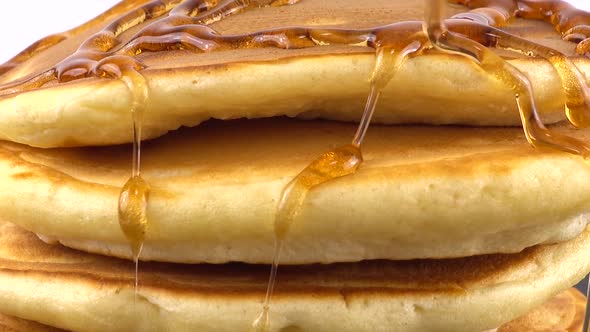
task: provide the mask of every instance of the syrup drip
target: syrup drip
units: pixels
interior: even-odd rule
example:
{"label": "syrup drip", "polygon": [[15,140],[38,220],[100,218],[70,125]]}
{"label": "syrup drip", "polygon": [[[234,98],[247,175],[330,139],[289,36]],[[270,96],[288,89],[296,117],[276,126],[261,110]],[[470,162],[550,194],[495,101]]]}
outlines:
{"label": "syrup drip", "polygon": [[[140,176],[140,150],[143,107],[147,98],[147,86],[144,77],[139,73],[144,67],[134,56],[146,50],[176,49],[193,44],[194,38],[183,44],[182,38],[177,38],[179,33],[186,35],[187,31],[202,32],[209,35],[212,31],[207,25],[249,8],[268,6],[279,6],[299,2],[295,0],[184,0],[156,0],[143,5],[125,14],[83,42],[76,52],[59,63],[53,68],[34,77],[17,81],[0,87],[4,92],[11,93],[37,88],[53,80],[65,82],[87,77],[100,77],[121,79],[132,93],[133,103],[131,109],[133,124],[133,160],[132,175],[122,189],[119,200],[119,219],[122,230],[130,244],[136,267],[135,284],[137,288],[137,278],[138,262],[143,244],[147,226],[146,207],[150,187]],[[123,45],[119,38],[122,33],[146,21],[168,14],[167,16],[141,30],[128,45]],[[156,40],[159,46],[154,46]]]}
{"label": "syrup drip", "polygon": [[[532,88],[526,76],[495,54],[474,41],[448,31],[441,19],[444,15],[444,7],[441,0],[430,0],[430,7],[434,10],[426,15],[425,29],[430,41],[435,47],[455,53],[459,52],[479,63],[480,67],[513,90],[527,139],[533,146],[544,145],[568,152],[581,155],[588,161],[590,154],[590,148],[584,143],[567,136],[555,134],[546,129],[540,120],[535,107]],[[559,74],[567,96],[566,114],[571,123],[577,126],[588,126],[588,88],[582,76],[574,65],[564,55],[545,47],[540,46],[528,50],[542,56],[551,62]],[[505,37],[505,33],[499,31],[494,35],[485,33],[494,37],[497,46],[525,51],[527,43],[512,36]],[[588,332],[590,317],[590,274],[587,279],[589,284],[586,292],[587,300],[583,331]],[[481,0],[478,4],[485,3],[488,7],[491,1]],[[486,24],[493,24],[499,20],[490,19]],[[501,12],[495,8],[491,7],[497,13]],[[503,16],[505,22],[510,17]],[[509,1],[500,2],[509,5]],[[505,13],[510,13],[505,6]],[[494,4],[501,4],[497,0]]]}
{"label": "syrup drip", "polygon": [[[377,59],[371,82],[371,88],[364,114],[352,144],[344,146],[323,155],[312,163],[292,180],[282,192],[275,219],[275,251],[262,312],[253,324],[255,331],[267,331],[270,327],[269,310],[276,279],[282,246],[289,228],[299,212],[309,191],[314,188],[332,179],[355,173],[362,162],[361,145],[381,90],[409,54],[417,52],[422,46],[418,41],[414,41],[394,60],[390,70],[383,69],[390,66],[384,65],[386,51],[381,47],[377,48]],[[444,24],[444,2],[437,0],[431,0],[425,15],[424,32],[434,47],[443,51],[462,54],[473,59],[489,74],[513,89],[527,140],[534,146],[545,145],[587,157],[590,151],[586,145],[571,138],[552,133],[544,127],[536,111],[531,85],[527,78],[518,70],[482,45],[474,41],[449,31]],[[555,66],[562,65],[562,70],[569,70],[569,66],[556,61]],[[341,167],[342,161],[353,166]],[[312,38],[316,43],[320,39]],[[341,153],[348,150],[353,153]],[[347,158],[340,159],[341,154]],[[581,76],[574,77],[579,80]],[[378,39],[375,44],[380,44]]]}
{"label": "syrup drip", "polygon": [[[459,53],[472,59],[491,76],[513,89],[527,139],[534,146],[548,146],[587,157],[590,150],[585,144],[572,138],[552,133],[544,127],[537,114],[530,82],[522,73],[489,50],[485,46],[522,50],[524,54],[545,57],[552,63],[561,77],[568,100],[566,112],[571,122],[577,126],[589,125],[587,110],[588,90],[581,74],[567,58],[558,52],[510,35],[492,27],[504,24],[515,16],[548,20],[568,39],[581,41],[589,30],[583,26],[590,20],[584,12],[573,10],[561,1],[546,3],[521,0],[453,0],[477,8],[469,13],[457,16],[469,19],[448,21],[449,31],[443,21],[443,2],[430,0],[431,11],[427,13],[425,27],[419,22],[404,22],[368,29],[354,30],[295,27],[274,29],[239,35],[221,35],[206,25],[248,9],[267,5],[276,6],[297,3],[293,0],[183,0],[163,0],[149,2],[126,14],[84,42],[76,52],[51,69],[38,75],[0,86],[1,94],[17,92],[38,88],[51,81],[63,82],[88,77],[118,78],[125,82],[133,95],[134,157],[132,176],[122,190],[119,205],[121,226],[129,241],[137,264],[143,243],[147,221],[145,214],[149,185],[141,179],[139,169],[142,107],[147,95],[147,87],[140,73],[144,66],[134,57],[140,53],[182,49],[206,52],[228,49],[261,47],[300,48],[337,44],[368,46],[377,49],[377,59],[366,109],[353,142],[322,155],[301,172],[282,192],[275,222],[277,244],[271,279],[276,275],[282,242],[310,190],[331,179],[354,173],[362,162],[361,145],[380,91],[408,55],[421,53],[431,43],[438,51]],[[119,38],[122,33],[141,23],[154,19],[124,45]],[[274,282],[270,282],[260,326],[268,326],[268,310]],[[578,44],[578,53],[585,43],[587,39]]]}
{"label": "syrup drip", "polygon": [[568,119],[575,127],[586,127],[590,126],[590,90],[583,75],[570,59],[563,54],[552,49],[540,45],[534,48],[528,47],[524,47],[523,40],[510,36],[503,32],[497,33],[495,31],[496,47],[507,49],[520,50],[524,52],[528,52],[533,56],[539,56],[545,58],[552,64],[559,76],[566,96],[565,112]]}
{"label": "syrup drip", "polygon": [[[4,93],[15,93],[41,87],[51,81],[65,82],[88,77],[98,77],[97,67],[104,60],[117,55],[125,55],[134,56],[146,51],[156,51],[176,49],[197,49],[186,32],[178,32],[185,28],[190,30],[193,26],[203,27],[249,8],[268,6],[277,6],[295,4],[300,0],[154,0],[137,8],[125,14],[103,29],[84,41],[77,51],[59,63],[55,67],[35,76],[26,78],[0,86]],[[131,44],[121,50],[121,41],[118,37],[123,33],[136,26],[149,20],[168,14],[167,16],[149,25],[132,38]],[[30,53],[23,52],[21,58],[31,56],[43,49],[43,47],[34,46]],[[60,41],[52,40],[46,47],[54,45]],[[6,71],[20,62],[8,64]]]}
{"label": "syrup drip", "polygon": [[527,19],[534,19],[543,20],[553,25],[565,40],[570,40],[580,43],[576,50],[578,54],[584,54],[590,51],[590,13],[578,9],[566,2],[561,0],[546,1],[530,0],[450,0],[450,2],[461,4],[475,9],[469,13],[456,15],[453,18],[464,18],[471,19],[480,23],[496,26],[503,26],[510,20],[515,17],[521,17]]}
{"label": "syrup drip", "polygon": [[[586,143],[567,136],[554,133],[547,129],[541,121],[535,106],[533,91],[528,78],[513,66],[481,44],[458,33],[448,30],[440,18],[443,14],[444,6],[431,7],[438,8],[439,13],[431,12],[427,17],[425,28],[432,45],[441,51],[461,54],[473,60],[489,75],[513,90],[521,119],[525,135],[530,144],[536,147],[544,146],[579,155],[587,159],[590,155],[590,148]],[[493,32],[502,38],[491,37],[494,43],[487,44],[508,45],[541,54],[549,55],[563,75],[578,81],[576,82],[567,82],[567,87],[573,87],[571,96],[581,96],[582,102],[578,98],[569,101],[572,108],[568,108],[573,119],[581,121],[576,124],[585,124],[583,115],[587,113],[586,106],[587,87],[581,80],[581,75],[576,75],[569,62],[561,61],[567,59],[557,54],[551,53],[551,49],[538,46],[531,48],[530,42],[499,32],[494,29],[475,23],[470,24],[485,30],[488,35]],[[429,0],[429,4],[435,5],[439,0]]]}
{"label": "syrup drip", "polygon": [[[132,96],[131,114],[132,118],[133,140],[132,167],[131,176],[121,190],[119,198],[118,210],[120,226],[130,245],[135,265],[134,288],[137,295],[138,281],[139,259],[145,238],[148,222],[146,210],[150,188],[149,184],[142,178],[140,173],[141,159],[141,136],[142,122],[144,107],[148,94],[148,88],[145,79],[132,64],[124,68],[124,71],[120,73],[117,72],[118,76],[127,86]],[[119,67],[111,68],[107,68],[116,72]]]}
{"label": "syrup drip", "polygon": [[[545,2],[520,0],[516,1],[508,0],[462,0],[457,2],[476,9],[466,14],[455,15],[454,18],[464,18],[493,26],[502,26],[509,20],[515,17],[544,20],[554,25],[557,31],[562,33],[564,39],[582,41],[590,36],[590,27],[582,24],[590,24],[590,13],[579,10],[567,3],[560,1]],[[478,31],[475,35],[484,36],[489,36],[486,41],[477,41],[487,46],[519,51],[525,55],[542,57],[548,60],[556,70],[561,80],[566,96],[566,105],[565,110],[568,120],[576,127],[590,127],[590,89],[587,85],[584,77],[576,66],[563,53],[541,45],[532,45],[528,41],[511,35],[497,29],[487,29],[483,26],[474,26],[468,29],[469,38],[473,37],[473,32]],[[590,49],[581,50],[579,43],[577,53],[586,54]],[[590,47],[590,38],[584,42]],[[579,38],[574,38],[574,33]]]}
{"label": "syrup drip", "polygon": [[[388,46],[377,46],[376,53],[376,63],[370,81],[370,90],[363,114],[351,144],[344,145],[325,153],[311,163],[293,179],[287,185],[283,190],[280,197],[274,222],[275,236],[275,246],[271,269],[262,311],[253,324],[253,329],[257,332],[264,332],[270,329],[269,311],[279,265],[281,250],[289,229],[299,213],[310,190],[336,178],[354,174],[363,162],[361,146],[377,104],[381,91],[401,67],[407,58],[422,51],[424,45],[415,39],[401,50]],[[381,41],[376,39],[376,45],[380,45]]]}
{"label": "syrup drip", "polygon": [[[322,45],[341,44],[376,47],[375,40],[391,46],[402,47],[406,40],[419,40],[423,27],[417,22],[403,22],[364,30],[324,29],[298,27],[273,29],[239,35],[221,35],[206,25],[251,7],[292,3],[296,1],[239,1],[170,0],[151,2],[127,14],[87,40],[78,51],[52,69],[28,80],[14,82],[0,87],[4,94],[37,88],[52,80],[66,81],[89,76],[98,76],[97,69],[104,61],[110,62],[122,55],[131,59],[138,54],[166,50],[185,49],[200,52],[207,52],[239,48],[275,47],[284,49],[313,47]],[[477,23],[482,22],[497,24],[518,15],[536,18],[532,13],[542,9],[541,4],[524,1],[515,2],[510,0],[488,0],[484,1],[456,0],[473,8],[485,5],[490,7],[478,8],[469,13],[455,16],[469,19],[448,21],[450,31],[456,32],[485,46],[516,50],[527,55],[544,57],[553,65],[561,79],[566,96],[565,112],[570,122],[577,127],[590,126],[590,91],[581,73],[565,55],[557,51],[511,35],[491,26]],[[170,8],[169,14],[144,28],[123,46],[117,38],[122,32],[150,18],[163,16]],[[580,10],[556,10],[556,14],[564,23],[559,26],[581,29],[577,24],[585,21],[577,18]],[[546,143],[545,134],[537,135],[527,128],[530,141]],[[569,8],[567,4],[560,5],[551,3],[553,9]],[[534,116],[527,117],[531,124],[538,122]],[[428,31],[432,32],[440,25],[434,23]],[[545,132],[536,123],[534,131]],[[454,51],[464,54],[470,47]],[[474,54],[470,54],[473,59],[478,57]],[[568,151],[581,150],[564,148]],[[433,41],[435,36],[428,36]],[[442,23],[442,15],[438,20]]]}

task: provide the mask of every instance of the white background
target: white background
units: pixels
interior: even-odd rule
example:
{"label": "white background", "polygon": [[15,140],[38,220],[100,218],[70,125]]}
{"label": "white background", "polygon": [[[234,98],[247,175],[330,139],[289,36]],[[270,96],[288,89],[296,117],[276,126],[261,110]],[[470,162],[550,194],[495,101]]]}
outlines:
{"label": "white background", "polygon": [[[8,1],[4,0],[2,4],[2,14],[0,20],[0,63],[3,63],[37,40],[47,35],[67,30],[76,26],[96,16],[119,1],[117,0],[86,0],[82,1],[66,0],[36,0]],[[590,0],[568,0],[580,8],[590,11]]]}

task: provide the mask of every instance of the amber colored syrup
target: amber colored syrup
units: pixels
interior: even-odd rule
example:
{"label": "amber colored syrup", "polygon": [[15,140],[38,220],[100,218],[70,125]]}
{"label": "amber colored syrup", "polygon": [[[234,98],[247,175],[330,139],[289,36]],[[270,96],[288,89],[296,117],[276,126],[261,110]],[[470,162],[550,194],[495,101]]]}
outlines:
{"label": "amber colored syrup", "polygon": [[[399,57],[386,57],[388,45],[375,36],[371,39],[377,46],[377,62],[373,74],[369,96],[363,116],[352,144],[343,147],[347,149],[354,147],[358,148],[358,154],[353,154],[341,159],[337,150],[330,151],[314,161],[288,184],[281,195],[275,219],[275,251],[262,312],[252,325],[256,331],[268,331],[270,327],[269,310],[276,279],[282,245],[289,228],[300,210],[309,191],[314,188],[332,179],[354,173],[363,161],[360,146],[379,96],[380,90],[389,80],[408,54],[418,51],[422,46],[417,38],[415,47],[411,44],[406,47],[407,53],[401,52]],[[459,53],[471,58],[490,75],[513,89],[527,139],[533,146],[546,145],[588,157],[589,148],[583,143],[570,138],[552,133],[544,127],[537,114],[530,82],[522,73],[484,46],[461,35],[449,31],[444,24],[444,1],[432,0],[426,4],[424,31],[432,45],[443,52]],[[578,88],[586,86],[581,81],[581,75],[576,76],[571,63],[563,61],[568,59],[564,56],[554,55],[550,60],[561,74],[573,75],[576,80],[574,86]],[[344,168],[339,165],[343,162],[351,164],[349,159],[353,155],[357,161],[354,168]],[[528,43],[519,39],[519,43],[526,51]],[[388,59],[398,65],[383,65]],[[334,34],[333,32],[326,32],[323,37]],[[390,54],[396,54],[395,49],[391,49]],[[511,43],[510,36],[503,36]],[[312,39],[317,42],[320,38]]]}
{"label": "amber colored syrup", "polygon": [[[489,26],[471,22],[462,24],[451,31],[443,23],[440,28],[431,28],[427,25],[429,38],[437,49],[462,54],[474,60],[489,75],[508,87],[513,91],[527,140],[535,147],[545,146],[582,156],[587,159],[590,155],[590,148],[586,143],[573,138],[552,132],[543,125],[536,109],[532,87],[527,77],[514,67],[486,47],[491,46],[518,50],[526,54],[545,57],[553,64],[561,78],[567,98],[566,113],[571,122],[578,127],[588,123],[588,89],[582,75],[566,56],[554,50],[511,35]],[[483,36],[477,39],[467,37]]]}
{"label": "amber colored syrup", "polygon": [[[376,64],[371,79],[371,87],[365,110],[352,143],[327,152],[311,163],[286,186],[281,195],[275,218],[276,246],[268,289],[261,316],[255,325],[260,331],[268,328],[268,314],[283,241],[302,207],[309,191],[330,180],[354,173],[362,162],[361,146],[381,90],[398,70],[408,56],[421,54],[423,49],[433,47],[440,51],[457,53],[469,57],[489,75],[512,89],[527,139],[534,146],[546,146],[588,157],[590,150],[584,142],[548,131],[540,120],[535,107],[533,92],[529,81],[522,73],[487,48],[496,47],[520,51],[524,54],[544,57],[556,68],[567,96],[566,115],[575,126],[586,126],[590,124],[588,112],[588,88],[580,72],[567,57],[556,51],[516,37],[494,27],[504,25],[514,16],[547,20],[568,38],[582,41],[590,18],[561,1],[487,0],[454,0],[476,9],[468,13],[456,16],[465,19],[444,21],[444,1],[427,0],[426,22],[403,22],[362,30],[295,27],[270,29],[247,34],[221,35],[207,25],[251,8],[292,4],[298,2],[293,0],[154,0],[125,14],[84,42],[78,50],[51,69],[33,76],[0,86],[0,94],[11,93],[38,88],[51,81],[65,82],[87,77],[103,77],[119,79],[126,83],[133,97],[132,111],[134,147],[132,175],[121,191],[119,203],[119,215],[121,227],[131,246],[136,264],[136,286],[137,282],[137,266],[148,224],[146,213],[149,186],[140,176],[140,153],[142,109],[147,98],[147,84],[140,73],[144,66],[134,57],[141,53],[183,49],[198,52],[212,52],[226,49],[271,47],[284,48],[303,48],[334,44],[368,46],[376,49]],[[127,42],[123,44],[118,37],[124,32],[148,20],[153,20]],[[30,54],[36,53],[34,46]],[[47,43],[57,43],[56,39]]]}
{"label": "amber colored syrup", "polygon": [[131,114],[132,122],[133,141],[132,164],[131,176],[121,190],[119,198],[118,211],[120,227],[130,244],[135,265],[134,287],[136,294],[139,281],[138,275],[139,265],[139,259],[145,238],[148,222],[146,210],[150,188],[149,184],[141,177],[141,134],[143,113],[148,94],[148,88],[144,77],[134,67],[125,67],[120,74],[120,79],[125,82],[132,96]]}
{"label": "amber colored syrup", "polygon": [[[524,74],[482,45],[470,39],[448,31],[439,17],[444,17],[443,6],[436,8],[437,13],[427,14],[425,26],[431,43],[440,49],[463,53],[478,63],[482,69],[513,90],[527,140],[534,146],[543,145],[583,156],[586,160],[590,155],[590,149],[587,144],[569,137],[550,132],[542,123],[536,111],[531,84]],[[578,127],[590,125],[590,118],[588,117],[589,91],[583,76],[575,66],[565,55],[546,47],[540,46],[532,47],[524,40],[516,38],[500,31],[487,31],[486,35],[492,35],[496,47],[500,47],[519,50],[526,54],[543,57],[550,61],[560,76],[566,95],[566,114],[571,123]],[[488,24],[504,24],[517,13],[523,17],[543,19],[555,24],[557,31],[563,31],[571,24],[567,14],[573,13],[569,4],[522,1],[492,0],[466,1],[474,6],[490,6],[479,10],[477,14],[485,17]],[[587,332],[590,320],[590,275],[588,279],[589,286],[586,291],[587,303],[584,321],[583,331]],[[443,1],[429,0],[432,8]]]}
{"label": "amber colored syrup", "polygon": [[[544,20],[554,25],[557,31],[561,33],[567,40],[575,40],[574,36],[578,36],[577,40],[581,41],[590,36],[590,28],[586,25],[590,23],[590,14],[577,9],[571,5],[562,1],[498,0],[461,0],[456,2],[475,8],[470,13],[454,15],[455,18],[466,18],[480,23],[485,22],[491,26],[502,26],[515,17]],[[584,77],[576,66],[563,54],[550,48],[539,45],[533,45],[529,42],[496,29],[487,29],[480,27],[471,30],[480,30],[477,34],[491,36],[484,45],[502,48],[520,51],[527,55],[542,57],[548,60],[555,68],[561,80],[566,96],[566,114],[570,122],[577,127],[590,127],[590,90],[587,85]],[[582,49],[578,47],[577,51],[581,54],[587,53],[590,49]],[[590,39],[584,43],[590,47]]]}
{"label": "amber colored syrup", "polygon": [[402,66],[404,61],[413,54],[422,50],[423,44],[417,40],[409,40],[407,46],[402,49],[398,49],[387,45],[381,45],[381,40],[375,37],[376,49],[376,63],[370,81],[370,89],[365,108],[358,127],[351,144],[341,146],[325,153],[313,161],[293,179],[287,185],[282,191],[275,216],[275,247],[267,289],[262,311],[253,324],[253,329],[257,332],[269,331],[270,327],[269,311],[276,280],[282,246],[291,225],[299,213],[309,192],[322,184],[337,178],[354,174],[363,162],[361,150],[361,145],[368,129],[379,98],[380,92]]}
{"label": "amber colored syrup", "polygon": [[[37,88],[52,80],[65,81],[97,75],[97,68],[104,61],[117,62],[108,59],[122,54],[131,58],[140,53],[180,49],[192,50],[198,52],[209,52],[227,49],[268,47],[289,48],[315,47],[327,44],[373,45],[380,35],[390,37],[384,43],[398,46],[414,38],[422,29],[416,22],[403,22],[364,30],[324,29],[297,27],[271,29],[243,35],[221,35],[206,25],[252,7],[293,3],[297,1],[195,0],[168,0],[150,2],[126,14],[84,42],[77,51],[53,68],[34,77],[0,86],[0,93],[10,93]],[[450,31],[456,32],[485,46],[519,50],[524,54],[544,57],[553,64],[561,79],[567,99],[565,108],[566,114],[571,123],[578,127],[590,126],[590,91],[581,73],[566,56],[557,51],[511,35],[493,27],[493,25],[501,26],[516,16],[546,20],[553,23],[559,31],[574,31],[578,34],[587,27],[584,23],[590,23],[587,13],[580,11],[561,1],[465,0],[453,0],[474,8],[471,12],[454,16],[465,19],[452,21],[448,24]],[[117,36],[132,27],[151,18],[158,18],[139,32],[123,46]],[[544,142],[543,134],[533,141]],[[528,136],[534,138],[531,130]],[[468,51],[466,47],[460,53]]]}

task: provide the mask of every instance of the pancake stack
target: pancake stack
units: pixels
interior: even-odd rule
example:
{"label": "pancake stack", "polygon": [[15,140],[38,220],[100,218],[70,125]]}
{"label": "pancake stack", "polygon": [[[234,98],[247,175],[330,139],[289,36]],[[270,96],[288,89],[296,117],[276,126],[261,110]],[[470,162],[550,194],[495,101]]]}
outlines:
{"label": "pancake stack", "polygon": [[[548,4],[563,20],[552,24],[527,18],[526,1],[514,2],[514,12],[486,8],[474,9],[449,3],[450,31],[485,44],[530,81],[537,111],[557,144],[551,147],[523,128],[513,90],[486,69],[487,63],[431,46],[422,31],[423,5],[406,1],[179,1],[127,0],[78,28],[41,40],[0,67],[0,303],[0,330],[20,331],[254,331],[253,323],[263,310],[270,265],[278,262],[277,285],[268,307],[269,331],[582,331],[586,298],[569,288],[590,272],[590,200],[589,129],[575,129],[568,121],[583,127],[574,110],[586,107],[584,98],[575,99],[575,88],[587,89],[585,79],[590,68],[582,26],[590,17],[557,1]],[[379,50],[404,38],[429,45],[401,62],[383,87],[372,122],[362,144],[362,163],[355,172],[311,186],[292,214],[292,223],[277,236],[276,217],[291,181],[320,155],[351,142],[380,62]],[[515,41],[501,33],[526,38],[531,54],[500,46]],[[141,196],[135,210],[125,211],[120,202],[127,194]],[[141,169],[138,154],[132,163],[134,135],[141,137]],[[129,189],[129,181],[145,180],[143,195]],[[567,63],[557,53],[543,59],[544,46],[566,55]],[[508,15],[508,25],[487,20],[500,14]],[[566,66],[580,75],[568,80],[562,74]],[[277,242],[282,249],[277,261]]]}

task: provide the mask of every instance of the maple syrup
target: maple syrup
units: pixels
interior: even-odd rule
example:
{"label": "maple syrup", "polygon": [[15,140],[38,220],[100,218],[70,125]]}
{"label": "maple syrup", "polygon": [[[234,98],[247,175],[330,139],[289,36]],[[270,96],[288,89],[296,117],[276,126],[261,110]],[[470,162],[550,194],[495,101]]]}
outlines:
{"label": "maple syrup", "polygon": [[[150,188],[148,183],[141,178],[140,169],[142,115],[148,92],[147,84],[141,73],[145,66],[135,58],[139,53],[182,49],[203,52],[212,52],[226,49],[274,47],[288,49],[340,44],[374,47],[376,54],[376,63],[370,81],[370,91],[362,118],[351,143],[327,152],[312,162],[285,187],[281,194],[275,217],[275,252],[262,313],[253,326],[261,332],[269,328],[269,310],[283,242],[303,205],[308,192],[330,180],[355,173],[363,161],[361,147],[381,91],[408,57],[422,54],[425,49],[434,48],[439,51],[460,54],[471,59],[489,75],[512,89],[527,139],[533,146],[547,146],[589,158],[590,149],[586,144],[572,138],[554,133],[545,128],[538,116],[530,83],[520,71],[489,50],[486,46],[520,50],[525,55],[545,57],[556,69],[561,79],[567,99],[566,116],[576,126],[590,126],[588,88],[582,75],[572,62],[561,53],[518,38],[495,28],[506,24],[514,17],[520,17],[547,20],[566,38],[579,41],[577,52],[583,55],[590,50],[590,42],[585,43],[588,32],[584,27],[590,20],[587,13],[576,10],[562,1],[502,0],[454,0],[473,8],[472,12],[454,16],[463,20],[444,22],[444,1],[427,0],[425,22],[400,22],[369,29],[337,29],[294,27],[272,29],[240,35],[221,35],[207,25],[246,10],[263,6],[277,6],[295,4],[296,0],[159,0],[146,3],[125,14],[86,40],[78,50],[52,68],[37,75],[0,86],[1,93],[21,92],[41,87],[51,81],[64,82],[89,77],[100,77],[123,80],[132,95],[131,111],[133,126],[133,161],[131,176],[122,189],[119,201],[119,218],[122,230],[130,244],[136,266],[136,290],[138,264],[148,225],[146,210]],[[154,20],[138,31],[130,41],[124,43],[118,38],[122,33],[148,20]],[[0,72],[36,53],[35,48],[28,53],[22,53],[17,62],[0,67]],[[48,45],[58,44],[60,37],[46,41]]]}
{"label": "maple syrup", "polygon": [[[309,191],[331,180],[353,174],[357,171],[363,161],[361,146],[375,110],[381,91],[401,67],[408,57],[421,51],[424,45],[413,39],[404,49],[399,49],[389,46],[377,47],[376,52],[376,59],[375,66],[370,79],[370,90],[362,117],[351,144],[341,146],[325,153],[313,161],[291,181],[287,185],[282,191],[276,212],[274,225],[275,233],[275,248],[273,256],[271,269],[262,311],[252,325],[256,332],[268,331],[270,327],[269,311],[276,280],[282,246],[287,235],[289,228],[296,218],[302,207]],[[375,45],[381,45],[381,40],[375,38]]]}
{"label": "maple syrup", "polygon": [[[344,158],[334,157],[341,156],[342,147],[324,154],[309,165],[286,186],[281,195],[275,218],[275,251],[262,312],[252,325],[257,332],[270,330],[269,310],[276,279],[282,245],[290,226],[300,211],[309,190],[333,179],[355,173],[362,162],[361,144],[367,130],[381,90],[387,83],[399,68],[407,56],[422,49],[419,36],[414,40],[396,57],[384,56],[388,53],[398,55],[396,50],[376,36],[367,39],[378,45],[376,63],[371,80],[371,87],[365,110],[352,144],[343,147],[355,152]],[[531,85],[526,77],[516,69],[484,46],[472,40],[450,32],[444,24],[444,2],[437,0],[431,0],[426,4],[424,31],[432,46],[444,52],[458,53],[471,58],[490,75],[513,89],[527,139],[533,146],[546,145],[588,157],[590,150],[583,142],[551,133],[541,122],[535,108]],[[324,32],[322,39],[314,38],[315,44],[327,44],[325,37],[331,37],[334,32]],[[572,72],[567,63],[558,62],[553,65],[566,65],[561,68]],[[578,76],[577,87],[584,86]],[[355,166],[350,168],[341,166],[346,164]],[[350,162],[350,157],[354,157],[354,162]]]}
{"label": "maple syrup", "polygon": [[119,224],[131,247],[132,255],[135,266],[134,287],[136,295],[139,281],[138,271],[140,254],[144,243],[148,225],[147,208],[150,186],[141,176],[141,133],[144,108],[148,97],[148,88],[146,80],[138,71],[137,64],[125,57],[120,59],[112,58],[110,60],[119,60],[116,67],[109,62],[104,62],[98,67],[104,75],[114,75],[120,79],[127,85],[132,97],[131,110],[133,141],[131,176],[121,190],[119,198],[118,208]]}
{"label": "maple syrup", "polygon": [[[585,38],[585,43],[580,43],[576,48],[577,54],[587,54],[590,50],[590,29],[579,28],[590,21],[590,14],[576,9],[571,5],[558,0],[554,2],[522,0],[513,1],[501,0],[462,0],[456,1],[480,10],[477,14],[484,19],[474,18],[478,22],[486,21],[490,25],[502,25],[510,19],[516,16],[533,19],[542,19],[554,25],[556,29],[565,39],[581,41]],[[496,46],[519,50],[527,55],[543,57],[551,63],[560,77],[566,96],[566,102],[565,109],[568,120],[576,127],[590,127],[590,90],[587,85],[584,77],[573,63],[564,54],[540,45],[536,47],[521,47],[527,43],[500,31],[496,31],[494,41]],[[552,133],[543,126],[536,112],[530,84],[524,75],[517,70],[506,66],[502,69],[492,63],[497,60],[493,59],[488,64],[482,62],[482,67],[486,67],[499,76],[506,70],[508,75],[499,78],[508,86],[516,80],[519,85],[512,85],[516,99],[526,137],[535,146],[542,144],[568,152],[581,155],[588,161],[590,154],[590,149],[587,144],[567,136]],[[590,323],[590,276],[587,277],[588,286],[586,292],[587,303],[584,317],[583,331],[588,332]],[[496,10],[481,10],[483,6]],[[487,55],[480,53],[479,60]],[[491,57],[488,53],[487,58]]]}
{"label": "maple syrup", "polygon": [[[527,77],[515,67],[490,50],[484,45],[462,35],[449,30],[436,14],[431,14],[426,18],[431,21],[424,24],[427,34],[433,46],[443,51],[461,54],[473,60],[490,76],[502,83],[513,91],[525,135],[529,143],[535,147],[544,146],[582,156],[587,160],[590,156],[590,146],[582,141],[550,131],[543,124],[536,109],[532,87]],[[586,123],[584,115],[588,112],[587,108],[587,87],[580,74],[576,75],[577,69],[569,62],[565,61],[566,57],[556,54],[550,57],[557,69],[566,79],[564,85],[569,92],[569,113],[572,118],[580,121],[573,124],[582,125]],[[547,48],[532,45],[527,41],[522,40],[504,33],[502,41],[503,45],[518,45],[523,51],[529,49],[540,54],[548,52]],[[440,27],[436,27],[434,22],[440,22]],[[444,6],[439,6],[439,11],[443,10]],[[430,0],[431,4],[439,0]],[[491,31],[484,28],[487,34]]]}
{"label": "maple syrup", "polygon": [[[590,22],[590,14],[577,9],[571,5],[562,1],[539,1],[521,0],[517,1],[497,0],[464,0],[455,2],[474,8],[472,12],[453,16],[455,18],[464,18],[480,23],[485,22],[491,26],[502,26],[508,21],[516,17],[543,20],[553,25],[562,35],[564,39],[581,41],[586,38],[590,37],[590,29],[583,28]],[[494,36],[486,41],[477,40],[486,46],[495,47],[518,51],[528,56],[542,57],[549,61],[556,70],[561,80],[566,97],[565,113],[569,121],[576,127],[590,127],[590,90],[583,75],[567,56],[556,50],[540,45],[532,45],[529,41],[519,38],[497,29],[491,29],[484,26],[479,26],[472,25],[466,35],[471,38],[475,35],[484,36]],[[577,53],[582,54],[588,53],[589,49],[582,49],[578,44]],[[589,39],[584,45],[590,45]],[[573,38],[574,35],[582,37]]]}

